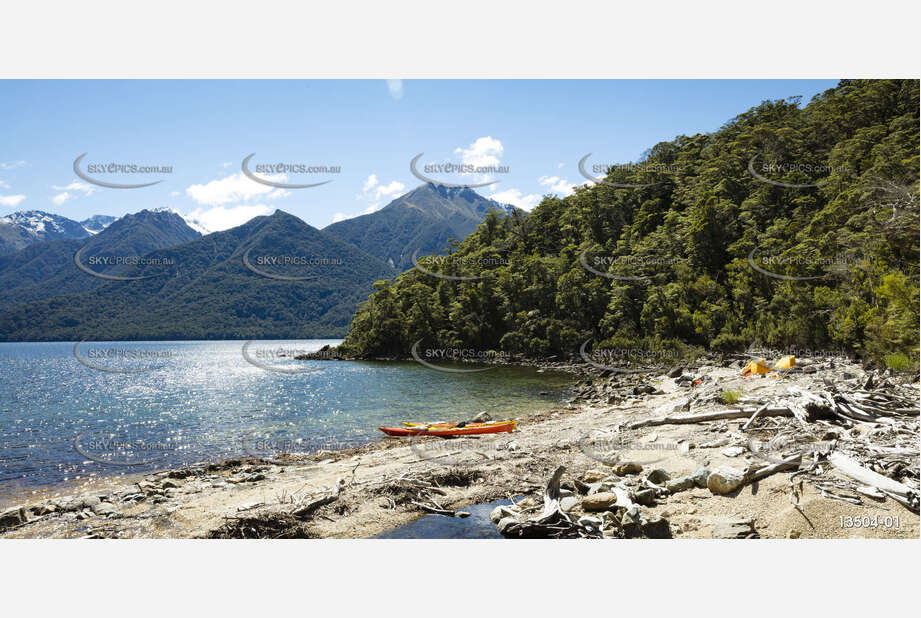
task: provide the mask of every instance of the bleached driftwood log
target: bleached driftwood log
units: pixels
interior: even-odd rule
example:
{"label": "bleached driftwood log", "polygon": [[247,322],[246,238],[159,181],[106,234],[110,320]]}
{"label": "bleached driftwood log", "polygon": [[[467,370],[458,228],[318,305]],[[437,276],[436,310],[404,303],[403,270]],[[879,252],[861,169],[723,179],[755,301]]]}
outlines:
{"label": "bleached driftwood log", "polygon": [[300,519],[305,519],[311,516],[317,509],[338,499],[345,482],[343,478],[338,478],[329,494],[299,507],[292,511],[291,515]]}
{"label": "bleached driftwood log", "polygon": [[861,465],[854,460],[840,452],[836,452],[829,455],[828,459],[836,469],[845,475],[866,485],[882,491],[913,510],[918,510],[918,497],[916,492],[906,485],[877,473]]}
{"label": "bleached driftwood log", "polygon": [[[698,414],[676,415],[670,415],[639,421],[629,424],[627,428],[632,429],[670,424],[691,424],[719,420],[750,418],[758,410],[747,409],[745,410],[725,410]],[[793,411],[786,407],[765,408],[758,417],[771,417],[794,416]]]}

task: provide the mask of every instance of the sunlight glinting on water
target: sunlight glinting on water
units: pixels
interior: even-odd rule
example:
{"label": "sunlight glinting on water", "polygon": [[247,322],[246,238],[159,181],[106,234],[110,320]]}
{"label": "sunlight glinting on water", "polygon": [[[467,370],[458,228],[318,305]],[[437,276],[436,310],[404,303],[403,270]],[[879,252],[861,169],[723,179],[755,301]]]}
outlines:
{"label": "sunlight glinting on water", "polygon": [[[546,409],[561,401],[569,377],[520,367],[499,367],[478,374],[459,374],[436,371],[415,363],[297,361],[291,353],[312,352],[336,340],[252,342],[249,361],[242,352],[243,341],[197,342],[83,343],[75,356],[73,343],[0,343],[0,356],[8,377],[0,387],[0,483],[51,484],[79,476],[139,472],[228,457],[273,455],[278,450],[309,452],[353,446],[381,439],[376,426],[406,421],[465,420],[484,410],[496,418],[518,416],[529,411]],[[104,369],[141,370],[133,373],[111,372]],[[259,363],[288,373],[264,369]]]}

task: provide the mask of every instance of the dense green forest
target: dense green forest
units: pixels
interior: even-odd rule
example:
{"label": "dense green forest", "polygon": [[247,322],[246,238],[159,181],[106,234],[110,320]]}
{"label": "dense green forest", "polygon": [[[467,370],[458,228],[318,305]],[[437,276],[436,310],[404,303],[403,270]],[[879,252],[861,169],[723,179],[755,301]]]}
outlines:
{"label": "dense green forest", "polygon": [[[65,283],[88,281],[85,293],[66,293],[25,303],[0,311],[0,341],[37,341],[298,338],[333,337],[342,335],[357,303],[368,294],[375,279],[394,276],[395,270],[380,260],[279,210],[270,216],[259,216],[238,227],[200,237],[189,228],[185,230],[197,238],[142,255],[162,260],[165,265],[129,266],[111,272],[132,276],[157,275],[147,279],[103,282],[75,268],[73,255],[67,255],[67,269],[60,268],[60,247],[48,247],[49,260],[33,259],[57,275],[34,286],[24,286],[22,295],[57,287],[66,292]],[[93,239],[86,255],[122,250],[122,254],[135,255],[136,247],[155,245],[159,240],[150,236],[164,233],[162,227],[142,225],[151,214],[147,211],[126,218],[124,227],[117,222]],[[272,265],[256,268],[261,258],[328,258],[323,265]],[[307,278],[290,280],[268,277],[260,272],[283,277]],[[249,253],[252,267],[247,267],[242,258]],[[168,213],[157,213],[158,219],[175,216]],[[20,266],[14,254],[11,267]]]}
{"label": "dense green forest", "polygon": [[[766,102],[737,116],[714,133],[684,136],[652,146],[640,164],[609,167],[603,182],[579,188],[569,198],[546,196],[528,217],[489,215],[467,239],[451,247],[449,258],[431,259],[426,266],[375,284],[376,292],[358,309],[341,350],[357,357],[407,355],[417,340],[444,347],[502,351],[534,357],[576,354],[584,341],[619,349],[743,350],[755,345],[786,349],[837,350],[882,363],[917,362],[919,330],[918,224],[919,82],[914,80],[845,80],[805,105],[797,98]],[[432,271],[456,278],[433,277]]]}

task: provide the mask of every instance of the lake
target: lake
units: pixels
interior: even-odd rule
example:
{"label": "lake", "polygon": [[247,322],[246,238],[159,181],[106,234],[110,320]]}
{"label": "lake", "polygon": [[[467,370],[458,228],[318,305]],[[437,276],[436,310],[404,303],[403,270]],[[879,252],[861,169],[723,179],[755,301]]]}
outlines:
{"label": "lake", "polygon": [[[377,427],[408,421],[465,420],[484,410],[495,418],[518,417],[562,404],[572,380],[569,375],[526,367],[494,367],[470,373],[471,366],[441,363],[430,367],[414,362],[297,361],[293,356],[340,343],[336,340],[302,341],[206,341],[43,343],[0,343],[0,500],[34,487],[71,482],[89,477],[141,472],[239,456],[269,456],[282,452],[311,452],[357,446],[382,439]],[[443,372],[434,366],[455,369]]]}

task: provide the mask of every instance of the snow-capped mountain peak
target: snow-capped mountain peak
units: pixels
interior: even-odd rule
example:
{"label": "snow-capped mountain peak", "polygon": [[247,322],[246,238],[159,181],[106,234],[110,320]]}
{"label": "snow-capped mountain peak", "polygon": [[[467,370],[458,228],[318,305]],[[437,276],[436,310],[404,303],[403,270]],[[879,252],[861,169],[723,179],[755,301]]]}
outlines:
{"label": "snow-capped mountain peak", "polygon": [[89,234],[93,235],[97,234],[117,220],[118,217],[106,215],[95,215],[80,222],[83,227]]}

